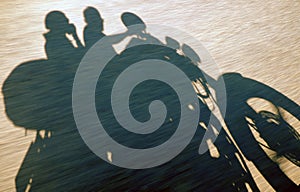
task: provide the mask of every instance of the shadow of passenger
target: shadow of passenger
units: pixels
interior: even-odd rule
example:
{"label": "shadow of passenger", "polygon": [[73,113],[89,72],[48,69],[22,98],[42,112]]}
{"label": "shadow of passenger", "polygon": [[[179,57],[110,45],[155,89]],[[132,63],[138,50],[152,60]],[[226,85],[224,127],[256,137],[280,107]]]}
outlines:
{"label": "shadow of passenger", "polygon": [[[46,17],[45,22],[46,27],[49,31],[44,35],[46,39],[45,49],[46,55],[47,53],[48,60],[60,60],[64,62],[68,62],[72,63],[75,57],[81,58],[82,55],[78,53],[84,48],[76,33],[76,28],[74,24],[69,23],[69,19],[65,15],[65,14],[59,11],[53,11],[48,13]],[[70,34],[73,38],[69,38],[65,35]]]}
{"label": "shadow of passenger", "polygon": [[105,45],[102,50],[98,50],[102,52],[107,56],[108,55],[114,56],[118,54],[117,53],[113,46],[114,45],[119,43],[125,39],[126,38],[132,35],[127,29],[127,31],[116,34],[111,35],[107,35],[103,32],[104,30],[104,20],[97,9],[93,7],[87,7],[83,12],[86,25],[84,29],[84,33],[85,51],[86,52],[95,44],[98,42],[101,44],[104,42],[100,40],[105,37]]}
{"label": "shadow of passenger", "polygon": [[[83,175],[90,175],[85,172],[92,162],[97,162],[98,158],[90,152],[81,139],[76,128],[72,113],[72,86],[75,73],[82,55],[83,47],[76,33],[76,29],[74,25],[69,23],[68,19],[61,11],[53,11],[47,14],[45,21],[46,27],[49,31],[45,35],[45,51],[48,59],[43,59],[26,62],[21,64],[13,70],[3,85],[3,92],[7,116],[12,120],[15,125],[37,131],[36,138],[31,144],[16,177],[16,191],[49,191],[84,190],[83,186],[92,181]],[[74,187],[74,183],[79,183],[81,182],[85,183]],[[88,173],[94,172],[91,169]],[[85,160],[86,164],[81,163]]]}
{"label": "shadow of passenger", "polygon": [[85,47],[88,48],[89,48],[95,43],[103,37],[107,36],[103,33],[104,28],[103,24],[104,20],[101,16],[97,9],[96,9],[93,7],[87,7],[84,11],[84,16],[86,24],[87,24],[84,29],[84,37]]}

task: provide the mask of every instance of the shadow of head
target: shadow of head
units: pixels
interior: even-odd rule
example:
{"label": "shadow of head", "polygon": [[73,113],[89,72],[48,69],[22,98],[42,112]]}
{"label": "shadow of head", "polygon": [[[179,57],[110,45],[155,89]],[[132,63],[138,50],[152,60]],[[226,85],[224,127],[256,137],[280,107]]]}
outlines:
{"label": "shadow of head", "polygon": [[104,20],[101,16],[99,12],[96,8],[92,7],[87,7],[84,11],[84,17],[85,21],[88,25],[93,26],[93,27],[98,29],[99,31],[103,31],[103,24]]}
{"label": "shadow of head", "polygon": [[59,11],[52,11],[46,15],[45,20],[45,27],[52,32],[65,33],[70,33],[70,30],[68,30],[70,25],[69,20],[63,12]]}
{"label": "shadow of head", "polygon": [[142,19],[135,14],[130,12],[125,12],[121,15],[121,19],[123,23],[127,28],[130,27],[134,27],[140,31],[144,31],[146,28],[146,24],[144,23]]}

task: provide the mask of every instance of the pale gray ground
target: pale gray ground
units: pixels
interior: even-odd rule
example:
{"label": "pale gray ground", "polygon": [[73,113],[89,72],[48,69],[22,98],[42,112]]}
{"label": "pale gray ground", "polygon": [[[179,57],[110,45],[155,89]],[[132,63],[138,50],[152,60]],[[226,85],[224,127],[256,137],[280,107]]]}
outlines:
{"label": "pale gray ground", "polygon": [[[22,0],[1,2],[1,10],[0,29],[1,33],[0,46],[1,61],[0,66],[0,82],[1,86],[12,70],[22,62],[41,58],[45,58],[43,33],[45,33],[44,20],[45,14],[52,10],[62,10],[77,27],[77,32],[81,36],[84,25],[82,14],[83,9],[88,5],[97,6],[105,20],[105,32],[109,34],[117,30],[124,30],[120,18],[121,13],[125,11],[131,11],[137,14],[147,23],[157,23],[174,27],[187,32],[201,41],[211,54],[223,72],[238,72],[245,76],[261,82],[277,90],[295,102],[300,106],[300,90],[299,86],[300,76],[300,1],[234,1],[230,0],[214,1],[162,1],[154,0],[141,2],[137,0],[119,1],[95,1],[85,2],[79,0],[69,1],[27,1]],[[6,116],[2,93],[0,96],[0,164],[0,191],[15,191],[14,179],[31,142],[35,137],[35,131],[28,132],[26,137],[24,129],[15,126]],[[296,184],[300,184],[300,169],[282,160],[282,167]],[[255,168],[249,163],[259,188],[263,191],[272,191],[271,187],[265,182]]]}

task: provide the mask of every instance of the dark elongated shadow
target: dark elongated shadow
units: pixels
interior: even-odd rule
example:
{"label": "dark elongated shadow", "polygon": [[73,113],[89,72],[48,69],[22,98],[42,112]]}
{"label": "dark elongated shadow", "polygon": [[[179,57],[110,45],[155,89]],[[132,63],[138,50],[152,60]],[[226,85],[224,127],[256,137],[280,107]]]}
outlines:
{"label": "dark elongated shadow", "polygon": [[[47,14],[45,22],[47,28],[45,50],[48,58],[26,62],[20,65],[14,69],[4,83],[3,90],[6,110],[6,114],[15,125],[37,131],[36,138],[31,144],[16,177],[16,191],[173,191],[246,191],[246,182],[254,192],[258,190],[249,170],[243,168],[242,163],[237,156],[237,148],[230,140],[225,132],[221,131],[215,143],[219,153],[219,157],[212,157],[209,151],[199,156],[198,150],[211,114],[210,108],[199,98],[199,104],[201,113],[199,122],[201,122],[192,141],[182,153],[167,163],[157,167],[144,170],[133,170],[120,168],[110,164],[93,154],[81,138],[75,123],[72,110],[72,88],[75,74],[79,63],[86,50],[98,40],[106,36],[102,33],[103,25],[103,20],[94,8],[85,9],[85,18],[88,25],[85,29],[85,49],[77,36],[76,27],[70,23],[64,13],[58,11],[54,11]],[[112,86],[119,74],[132,64],[145,59],[158,59],[171,62],[185,72],[192,82],[200,79],[205,82],[202,71],[194,65],[192,60],[183,55],[178,55],[176,51],[180,46],[175,40],[168,39],[168,44],[174,44],[173,48],[165,47],[161,41],[156,45],[145,45],[127,49],[115,56],[104,70],[99,79],[95,93],[96,105],[99,118],[111,137],[123,145],[140,149],[152,147],[163,143],[173,134],[180,119],[180,107],[177,94],[167,85],[155,80],[146,81],[137,86],[133,91],[130,98],[130,107],[133,117],[142,122],[146,121],[150,118],[148,108],[150,102],[157,99],[162,100],[168,109],[167,117],[161,127],[153,133],[146,135],[135,134],[123,129],[115,118],[110,103]],[[248,115],[249,108],[245,107],[247,99],[258,90],[260,95],[256,95],[276,103],[274,98],[280,98],[282,105],[278,105],[284,107],[299,119],[298,106],[283,95],[273,89],[253,80],[228,74],[225,74],[229,111],[226,115],[225,119],[233,136],[248,159],[254,162],[274,188],[279,190],[296,187],[283,174],[274,163],[269,161],[262,152],[246,127],[246,122],[241,119]],[[126,26],[137,24],[144,24],[145,28],[141,29],[133,41],[149,40],[151,42],[160,40],[145,32],[146,26],[142,20],[134,14],[126,12],[122,16],[122,20]],[[125,33],[111,36],[113,42],[119,42],[129,34]],[[240,87],[248,84],[254,87],[246,92],[242,91]],[[76,43],[71,43],[66,34],[71,35]],[[200,63],[200,58],[194,55],[193,59]],[[196,54],[186,46],[186,52]]]}

